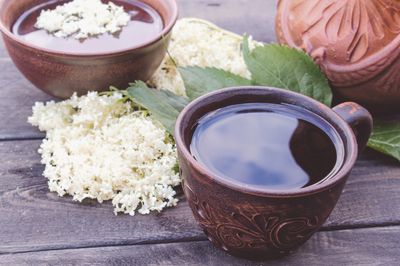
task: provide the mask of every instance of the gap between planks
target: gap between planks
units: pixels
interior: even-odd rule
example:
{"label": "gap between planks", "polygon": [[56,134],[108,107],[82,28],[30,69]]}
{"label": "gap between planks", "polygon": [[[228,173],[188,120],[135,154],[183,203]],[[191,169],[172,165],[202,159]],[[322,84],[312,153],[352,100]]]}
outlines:
{"label": "gap between planks", "polygon": [[195,237],[178,239],[164,240],[148,241],[144,241],[137,243],[127,243],[115,244],[93,245],[78,245],[74,246],[72,245],[67,247],[61,248],[56,247],[52,248],[49,248],[30,250],[11,252],[0,252],[0,257],[6,255],[34,253],[46,252],[51,251],[74,250],[80,250],[96,248],[122,247],[137,246],[155,245],[168,244],[191,243],[200,242],[205,242],[210,241],[204,236]]}
{"label": "gap between planks", "polygon": [[20,137],[2,136],[0,136],[0,142],[5,142],[22,141],[27,141],[42,140],[46,137],[44,135],[42,136],[31,136],[23,137],[25,136]]}

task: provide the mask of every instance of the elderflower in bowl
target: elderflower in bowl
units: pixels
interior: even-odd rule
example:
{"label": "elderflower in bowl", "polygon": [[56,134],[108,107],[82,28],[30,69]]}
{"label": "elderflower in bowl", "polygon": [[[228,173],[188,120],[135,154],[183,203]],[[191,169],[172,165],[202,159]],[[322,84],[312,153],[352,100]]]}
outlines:
{"label": "elderflower in bowl", "polygon": [[41,0],[1,0],[0,5],[0,29],[10,56],[20,71],[38,88],[54,96],[61,98],[69,98],[75,91],[80,95],[86,94],[89,90],[102,91],[107,90],[110,85],[122,88],[126,87],[129,82],[136,80],[148,80],[160,65],[165,55],[171,33],[178,16],[178,10],[176,0],[165,0],[161,1],[143,0],[132,2],[117,0],[105,2],[98,0],[47,1]]}

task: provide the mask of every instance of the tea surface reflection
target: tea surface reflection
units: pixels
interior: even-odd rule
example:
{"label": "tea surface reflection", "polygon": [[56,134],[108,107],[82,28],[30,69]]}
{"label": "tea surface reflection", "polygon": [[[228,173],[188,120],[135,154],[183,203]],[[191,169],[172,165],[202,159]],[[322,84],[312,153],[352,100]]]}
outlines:
{"label": "tea surface reflection", "polygon": [[193,134],[190,148],[193,157],[211,171],[224,178],[236,180],[246,185],[260,186],[275,190],[290,190],[310,186],[326,178],[333,170],[337,162],[337,154],[335,145],[332,139],[317,123],[321,119],[312,113],[306,114],[297,108],[286,105],[263,103],[251,103],[228,106],[208,114],[199,120]]}

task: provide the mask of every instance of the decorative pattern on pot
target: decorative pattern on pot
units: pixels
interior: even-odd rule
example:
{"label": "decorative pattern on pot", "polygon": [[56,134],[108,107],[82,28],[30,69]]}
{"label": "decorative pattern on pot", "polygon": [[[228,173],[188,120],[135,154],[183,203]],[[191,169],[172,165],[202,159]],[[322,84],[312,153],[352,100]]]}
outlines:
{"label": "decorative pattern on pot", "polygon": [[387,103],[393,105],[400,101],[400,79],[397,74],[400,68],[400,2],[393,0],[378,0],[374,1],[354,0],[280,0],[278,6],[278,12],[276,20],[276,30],[279,42],[302,49],[311,55],[319,64],[328,77],[337,93],[347,99],[358,101],[369,106],[380,105]]}

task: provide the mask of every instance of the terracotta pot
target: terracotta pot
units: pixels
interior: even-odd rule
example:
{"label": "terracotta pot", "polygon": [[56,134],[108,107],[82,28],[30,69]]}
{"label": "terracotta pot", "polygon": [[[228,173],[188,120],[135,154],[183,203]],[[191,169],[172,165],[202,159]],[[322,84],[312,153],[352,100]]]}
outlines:
{"label": "terracotta pot", "polygon": [[[372,126],[372,119],[370,114],[362,107],[354,103],[344,103],[332,109],[308,97],[290,91],[272,88],[260,87],[243,87],[222,90],[205,95],[190,103],[181,113],[177,121],[175,129],[175,137],[179,158],[179,163],[183,180],[183,189],[193,213],[205,233],[215,246],[237,256],[253,259],[261,259],[282,256],[297,248],[309,239],[321,226],[326,220],[335,206],[344,186],[348,176],[357,158],[358,151],[365,146],[370,134]],[[234,104],[259,102],[296,105],[304,110],[308,110],[324,119],[325,126],[321,126],[322,130],[335,129],[343,144],[337,152],[343,155],[343,160],[333,175],[323,181],[307,187],[285,191],[276,191],[263,187],[248,185],[244,185],[238,181],[221,177],[212,172],[194,158],[190,152],[191,139],[197,121],[205,115],[220,108]],[[310,116],[310,112],[305,111],[305,115]]]}
{"label": "terracotta pot", "polygon": [[148,42],[131,48],[110,53],[95,54],[69,53],[64,53],[38,47],[22,40],[11,32],[11,27],[17,19],[24,11],[44,2],[46,0],[0,0],[0,27],[6,47],[10,56],[18,68],[35,86],[51,95],[61,98],[69,98],[75,91],[82,95],[90,91],[96,91],[108,90],[109,86],[113,85],[119,88],[126,88],[129,82],[137,80],[148,80],[159,66],[164,58],[171,31],[178,17],[177,5],[175,0],[140,0],[155,9],[161,16],[165,25],[164,30]]}
{"label": "terracotta pot", "polygon": [[329,78],[335,94],[339,98],[355,101],[374,111],[381,111],[400,110],[400,41],[400,1],[394,0],[376,0],[371,1],[359,0],[280,0],[278,4],[278,11],[276,19],[276,31],[279,42],[294,47],[302,49],[312,56]]}

